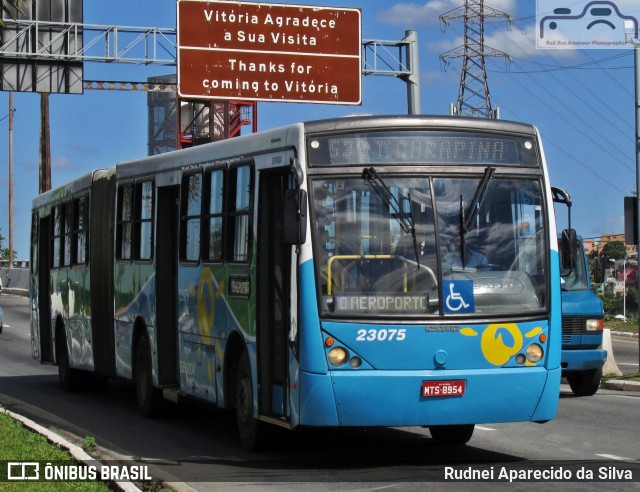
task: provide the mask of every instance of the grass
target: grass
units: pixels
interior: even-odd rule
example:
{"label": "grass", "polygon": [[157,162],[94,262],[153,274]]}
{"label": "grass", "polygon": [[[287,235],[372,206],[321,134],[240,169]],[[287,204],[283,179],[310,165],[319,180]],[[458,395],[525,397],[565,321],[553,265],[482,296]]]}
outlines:
{"label": "grass", "polygon": [[632,381],[636,381],[640,382],[640,373],[624,376],[619,376],[614,374],[604,375],[603,378],[604,380],[611,379],[621,380]]}
{"label": "grass", "polygon": [[605,319],[604,326],[612,331],[626,332],[635,333],[639,333],[638,320],[629,318],[627,322],[619,320],[611,319],[612,320]]}
{"label": "grass", "polygon": [[[43,436],[33,432],[26,428],[19,422],[0,411],[0,434],[2,438],[0,442],[0,464],[7,461],[30,461],[57,462],[68,461],[73,464],[74,460],[64,449],[52,444]],[[101,482],[35,482],[18,481],[14,482],[0,482],[0,492],[42,492],[73,491],[106,492],[110,490],[107,485]],[[0,470],[0,477],[5,477],[8,470]],[[40,476],[44,474],[41,469]]]}

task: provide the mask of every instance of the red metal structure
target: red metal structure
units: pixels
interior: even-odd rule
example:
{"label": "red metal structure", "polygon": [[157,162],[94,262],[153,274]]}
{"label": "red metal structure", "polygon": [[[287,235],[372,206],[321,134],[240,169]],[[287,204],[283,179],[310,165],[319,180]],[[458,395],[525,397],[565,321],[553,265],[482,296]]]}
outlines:
{"label": "red metal structure", "polygon": [[178,124],[179,132],[177,143],[177,149],[186,148],[201,144],[235,137],[240,135],[243,126],[251,125],[251,133],[257,132],[257,101],[222,101],[183,99],[178,99]]}

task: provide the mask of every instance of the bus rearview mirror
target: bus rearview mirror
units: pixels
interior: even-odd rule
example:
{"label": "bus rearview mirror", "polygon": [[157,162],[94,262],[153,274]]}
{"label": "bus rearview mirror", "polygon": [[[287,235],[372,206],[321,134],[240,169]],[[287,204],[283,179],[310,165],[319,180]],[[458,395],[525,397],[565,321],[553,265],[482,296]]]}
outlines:
{"label": "bus rearview mirror", "polygon": [[301,245],[306,241],[307,195],[306,190],[298,189],[286,190],[284,206],[284,242],[288,245]]}
{"label": "bus rearview mirror", "polygon": [[578,243],[577,234],[575,229],[564,229],[562,232],[560,248],[561,248],[562,268],[568,270],[575,268],[577,261],[577,256],[578,252],[577,247]]}

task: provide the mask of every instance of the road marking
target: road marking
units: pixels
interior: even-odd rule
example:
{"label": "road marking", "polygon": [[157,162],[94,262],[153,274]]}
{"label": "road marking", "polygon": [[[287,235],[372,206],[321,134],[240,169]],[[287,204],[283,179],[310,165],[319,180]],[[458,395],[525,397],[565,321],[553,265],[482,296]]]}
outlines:
{"label": "road marking", "polygon": [[[608,394],[605,396],[609,397],[614,398],[636,399],[639,397],[632,394],[632,393],[636,393],[627,391],[626,393],[631,393],[631,394],[631,395],[612,394]],[[597,393],[597,395],[600,395],[600,393]]]}
{"label": "road marking", "polygon": [[617,362],[617,365],[630,366],[636,366],[639,364],[637,363],[627,363]]}
{"label": "road marking", "polygon": [[617,343],[626,343],[631,344],[638,345],[638,341],[634,339],[634,340],[621,339],[617,339],[616,342]]}
{"label": "road marking", "polygon": [[635,463],[640,463],[640,461],[638,460],[633,459],[609,454],[596,454],[596,456],[597,456],[618,461],[622,461],[637,464]]}
{"label": "road marking", "polygon": [[484,426],[476,425],[475,428],[480,430],[489,431],[496,431],[497,429],[492,428]]}

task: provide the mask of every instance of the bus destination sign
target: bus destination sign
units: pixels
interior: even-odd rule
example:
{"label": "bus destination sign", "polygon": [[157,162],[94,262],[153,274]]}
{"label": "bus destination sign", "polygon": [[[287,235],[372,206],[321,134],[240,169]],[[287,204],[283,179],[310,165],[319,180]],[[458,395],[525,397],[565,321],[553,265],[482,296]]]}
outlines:
{"label": "bus destination sign", "polygon": [[177,6],[178,74],[178,91],[181,98],[232,99],[280,102],[303,102],[354,105],[361,105],[361,13],[359,9],[226,1],[178,0]]}

